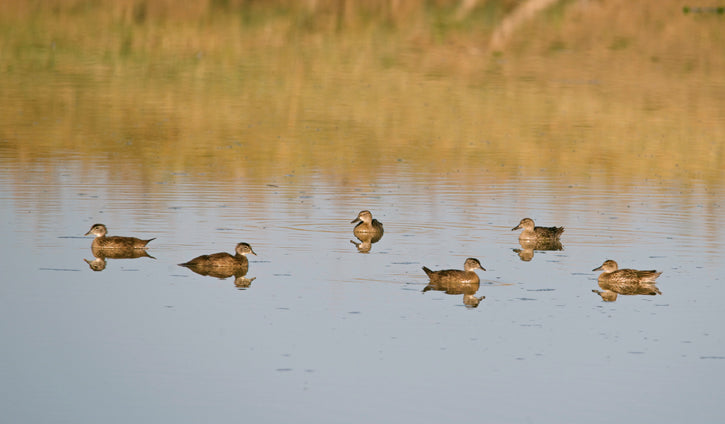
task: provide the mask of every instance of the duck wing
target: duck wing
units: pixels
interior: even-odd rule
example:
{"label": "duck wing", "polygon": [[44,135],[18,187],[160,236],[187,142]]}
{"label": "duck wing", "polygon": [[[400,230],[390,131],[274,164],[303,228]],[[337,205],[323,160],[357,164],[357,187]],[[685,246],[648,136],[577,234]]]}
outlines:
{"label": "duck wing", "polygon": [[634,272],[636,272],[641,282],[655,282],[655,280],[663,273],[655,270],[637,270]]}
{"label": "duck wing", "polygon": [[535,227],[534,231],[538,237],[547,238],[556,238],[560,236],[564,231],[564,227]]}

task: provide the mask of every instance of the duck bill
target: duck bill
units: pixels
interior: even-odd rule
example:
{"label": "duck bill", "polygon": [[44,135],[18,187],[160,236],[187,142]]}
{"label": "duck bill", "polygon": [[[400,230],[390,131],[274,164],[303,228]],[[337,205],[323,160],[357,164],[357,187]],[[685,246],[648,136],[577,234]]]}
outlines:
{"label": "duck bill", "polygon": [[257,255],[250,247],[250,251],[253,255],[257,256]]}
{"label": "duck bill", "polygon": [[521,225],[517,225],[516,227],[512,228],[512,232],[513,231],[517,230],[521,228]]}
{"label": "duck bill", "polygon": [[84,236],[87,236],[92,234],[91,231],[93,230],[89,230],[89,232],[85,233]]}
{"label": "duck bill", "polygon": [[597,271],[602,270],[602,266],[600,266],[596,268],[591,271]]}
{"label": "duck bill", "polygon": [[360,217],[358,217],[356,218],[350,222],[351,224],[359,222],[361,222],[361,221]]}

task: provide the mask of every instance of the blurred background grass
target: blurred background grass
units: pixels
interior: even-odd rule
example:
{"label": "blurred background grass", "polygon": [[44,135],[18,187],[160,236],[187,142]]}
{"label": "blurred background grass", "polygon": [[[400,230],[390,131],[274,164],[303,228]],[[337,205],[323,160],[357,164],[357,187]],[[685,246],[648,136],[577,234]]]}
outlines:
{"label": "blurred background grass", "polygon": [[0,89],[7,100],[0,103],[0,148],[5,156],[31,164],[43,158],[110,158],[126,164],[116,177],[142,173],[150,181],[159,181],[168,170],[206,173],[213,178],[268,178],[283,173],[317,169],[344,182],[373,180],[378,172],[401,163],[421,172],[482,169],[495,179],[515,174],[588,176],[594,169],[627,181],[653,177],[686,181],[694,178],[721,186],[725,167],[725,19],[719,13],[684,13],[682,2],[448,0],[346,1],[342,0],[272,1],[213,0],[194,2],[163,0],[5,1],[0,6]]}

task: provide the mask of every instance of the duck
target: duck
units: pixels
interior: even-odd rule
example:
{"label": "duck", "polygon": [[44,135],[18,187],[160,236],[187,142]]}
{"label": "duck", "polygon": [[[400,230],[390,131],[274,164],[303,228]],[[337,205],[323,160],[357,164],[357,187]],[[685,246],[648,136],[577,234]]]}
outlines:
{"label": "duck", "polygon": [[93,225],[85,235],[94,235],[95,237],[92,243],[92,249],[142,249],[146,249],[149,242],[155,239],[155,238],[144,240],[133,237],[115,236],[107,236],[107,227],[103,224],[98,223]]}
{"label": "duck", "polygon": [[476,269],[480,269],[486,271],[482,266],[478,259],[474,258],[467,258],[464,263],[464,270],[458,270],[450,269],[433,271],[423,265],[422,270],[427,274],[431,282],[447,284],[455,283],[460,284],[466,283],[471,284],[475,284],[480,282],[478,275],[473,271]]}
{"label": "duck", "polygon": [[531,218],[523,218],[517,226],[511,229],[515,231],[522,228],[524,229],[519,236],[519,240],[546,239],[558,239],[564,231],[564,227],[537,227]]}
{"label": "duck", "polygon": [[246,255],[251,253],[256,256],[256,254],[248,243],[240,242],[235,246],[235,256],[225,252],[216,253],[208,255],[201,255],[187,262],[178,265],[194,269],[200,269],[212,267],[222,267],[231,268],[248,267],[248,260]]}
{"label": "duck", "polygon": [[364,239],[371,238],[373,243],[380,239],[384,231],[382,223],[376,219],[373,219],[372,213],[368,210],[364,210],[359,212],[356,218],[349,223],[359,223],[354,227],[353,234],[364,242]]}
{"label": "duck", "polygon": [[[636,286],[640,284],[654,284],[656,279],[663,273],[655,270],[618,269],[618,265],[616,261],[612,260],[607,260],[601,265],[591,271],[603,271],[598,278],[599,285],[605,284],[615,288],[620,286],[624,289],[628,286]],[[613,290],[623,294],[620,290]]]}
{"label": "duck", "polygon": [[655,284],[655,280],[662,273],[655,270],[648,270],[644,271],[629,269],[623,269],[619,270],[616,262],[612,260],[607,260],[599,267],[594,269],[593,271],[603,270],[598,279],[598,284],[602,291],[596,290],[591,291],[597,294],[606,302],[612,302],[616,301],[619,294],[626,295],[653,295],[662,294]]}

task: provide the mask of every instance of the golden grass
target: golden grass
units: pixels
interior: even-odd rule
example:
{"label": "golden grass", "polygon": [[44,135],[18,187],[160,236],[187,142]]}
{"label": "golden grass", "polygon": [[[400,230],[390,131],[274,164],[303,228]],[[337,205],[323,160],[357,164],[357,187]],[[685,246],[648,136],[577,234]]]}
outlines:
{"label": "golden grass", "polygon": [[367,181],[381,169],[400,162],[425,173],[475,169],[501,179],[514,173],[585,176],[596,170],[633,180],[655,176],[666,179],[700,179],[720,185],[725,167],[725,43],[721,16],[683,14],[680,2],[563,1],[536,14],[493,51],[489,43],[497,25],[514,11],[515,1],[486,2],[430,1],[209,1],[196,2],[111,0],[35,2],[9,0],[0,4],[0,89],[10,101],[0,104],[0,146],[22,160],[79,152],[86,156],[109,155],[126,159],[158,181],[162,169],[212,173],[217,178],[269,178],[279,173],[317,168],[342,181]]}

